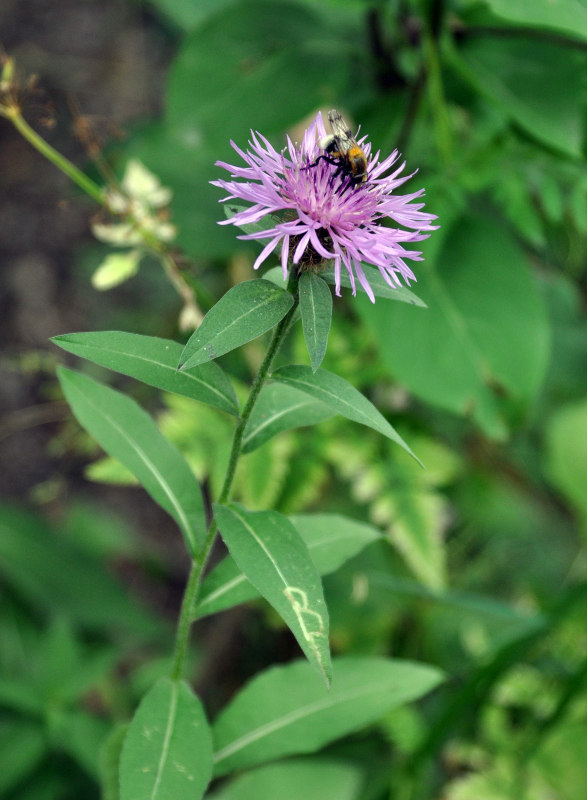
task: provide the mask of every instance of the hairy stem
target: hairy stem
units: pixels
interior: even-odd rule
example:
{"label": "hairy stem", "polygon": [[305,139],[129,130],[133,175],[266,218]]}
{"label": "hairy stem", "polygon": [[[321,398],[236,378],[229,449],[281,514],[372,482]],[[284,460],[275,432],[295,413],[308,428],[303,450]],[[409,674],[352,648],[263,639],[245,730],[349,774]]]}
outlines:
{"label": "hairy stem", "polygon": [[[229,498],[241,449],[244,432],[258,396],[267,378],[273,361],[284,339],[298,304],[298,279],[291,267],[288,289],[294,296],[294,302],[291,308],[275,329],[266,354],[253,383],[251,389],[234,433],[231,451],[222,489],[217,502],[225,503]],[[204,569],[209,556],[218,530],[216,521],[212,520],[203,544],[193,560],[182,602],[178,624],[171,676],[173,680],[179,680],[182,673],[188,646],[189,634],[194,610]]]}

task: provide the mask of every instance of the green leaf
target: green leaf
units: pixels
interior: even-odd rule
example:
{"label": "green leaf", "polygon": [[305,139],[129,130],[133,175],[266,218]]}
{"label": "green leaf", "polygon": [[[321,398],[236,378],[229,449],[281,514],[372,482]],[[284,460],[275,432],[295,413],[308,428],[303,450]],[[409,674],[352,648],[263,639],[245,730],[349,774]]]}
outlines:
{"label": "green leaf", "polygon": [[299,282],[299,300],[303,331],[306,344],[310,358],[312,369],[315,373],[325,356],[332,315],[332,295],[327,285],[318,275],[311,271],[307,271],[301,274]]}
{"label": "green leaf", "polygon": [[330,758],[314,758],[292,759],[258,768],[239,776],[210,796],[209,800],[261,800],[267,798],[275,798],[281,800],[357,800],[364,796],[363,791],[364,775],[359,766]]}
{"label": "green leaf", "polygon": [[504,228],[487,219],[463,217],[440,240],[440,253],[420,263],[422,294],[430,309],[426,315],[415,315],[398,305],[390,315],[384,306],[359,300],[359,311],[378,339],[382,359],[395,378],[424,400],[461,415],[469,414],[488,435],[498,438],[505,436],[505,427],[497,402],[498,391],[510,393],[518,402],[528,407],[540,387],[547,365],[550,345],[548,321],[543,302],[522,251]]}
{"label": "green leaf", "polygon": [[200,24],[208,18],[219,12],[223,12],[228,7],[235,4],[238,0],[198,0],[198,3],[190,2],[186,3],[185,0],[149,0],[149,4],[155,7],[158,11],[176,24],[183,31],[190,31]]}
{"label": "green leaf", "polygon": [[[206,148],[217,143],[220,134],[226,142],[229,137],[226,126],[226,110],[231,109],[230,137],[242,147],[250,135],[254,108],[254,128],[264,133],[279,132],[301,119],[343,87],[352,74],[352,68],[339,46],[339,33],[320,25],[320,17],[299,3],[254,0],[244,6],[239,3],[210,18],[184,39],[169,76],[166,122],[172,125],[180,125],[186,137],[193,131],[199,135],[198,142]],[[277,86],[281,95],[288,98],[288,103],[275,103]],[[321,49],[315,48],[315,33],[320,30]],[[321,79],[326,73],[330,76],[326,87]],[[198,81],[199,91],[194,93],[194,81]],[[218,68],[218,58],[222,57],[222,69]]]}
{"label": "green leaf", "polygon": [[259,395],[245,429],[242,445],[243,453],[251,452],[280,432],[294,428],[316,424],[333,416],[335,412],[323,403],[305,393],[285,384],[274,383],[265,385]]}
{"label": "green leaf", "polygon": [[135,476],[155,501],[175,519],[183,533],[189,551],[192,555],[204,539],[206,532],[206,519],[200,487],[182,455],[160,432],[150,417],[130,398],[81,374],[59,367],[58,374],[64,393],[78,421],[96,440],[107,453],[122,462]]}
{"label": "green leaf", "polygon": [[581,516],[584,532],[587,533],[587,399],[577,403],[566,405],[560,408],[549,421],[546,431],[547,452],[546,457],[546,468],[552,482],[569,500],[578,511]]}
{"label": "green leaf", "polygon": [[[387,283],[378,269],[361,261],[361,266],[375,296],[378,297],[394,300],[416,306],[427,308],[426,303],[417,296],[410,290],[405,287],[400,287],[394,288]],[[335,285],[334,267],[330,267],[319,272],[319,276],[329,284]],[[345,269],[341,267],[341,286],[347,288],[352,288],[350,277]]]}
{"label": "green leaf", "polygon": [[176,800],[186,798],[197,800],[202,797],[211,777],[212,767],[212,738],[203,708],[199,700],[185,682],[175,682],[167,678],[162,678],[154,685],[143,699],[131,723],[124,742],[120,766],[121,800]]}
{"label": "green leaf", "polygon": [[[246,234],[259,233],[273,228],[281,222],[279,218],[271,214],[267,214],[260,222],[240,224],[236,226]],[[227,202],[222,205],[226,218],[230,219],[239,213],[250,208],[250,206],[237,205],[231,202]],[[253,240],[253,242],[262,247],[270,241],[271,237]],[[283,279],[283,270],[278,268],[282,277]],[[277,283],[277,281],[272,282]]]}
{"label": "green leaf", "polygon": [[130,376],[157,388],[196,399],[234,415],[239,415],[239,406],[233,386],[217,364],[209,363],[180,372],[176,369],[183,347],[175,341],[123,332],[107,331],[69,334],[53,337],[51,341],[63,349],[105,367]]}
{"label": "green leaf", "polygon": [[182,371],[199,364],[215,359],[257,337],[273,327],[286,315],[293,303],[293,298],[290,293],[276,287],[273,283],[261,279],[242,282],[230,289],[206,315],[199,329],[191,336],[182,353],[179,362],[179,367]]}
{"label": "green leaf", "polygon": [[222,536],[238,566],[253,585],[280,614],[294,634],[307,658],[323,675],[328,684],[331,677],[331,664],[328,638],[329,622],[320,577],[303,540],[287,518],[275,511],[250,512],[238,504],[214,505],[214,511]]}
{"label": "green leaf", "polygon": [[587,40],[587,8],[582,0],[551,0],[547,2],[538,2],[532,0],[484,0],[494,14],[506,20],[525,26],[530,26],[562,32],[568,36],[580,38]]}
{"label": "green leaf", "polygon": [[462,71],[475,87],[506,112],[511,120],[521,126],[527,134],[545,144],[575,158],[580,158],[582,152],[583,120],[581,105],[576,99],[581,96],[581,79],[586,67],[585,55],[562,44],[534,40],[524,36],[516,37],[477,37],[469,38],[458,56],[454,55],[454,67]]}
{"label": "green leaf", "polygon": [[[380,532],[371,526],[361,523],[340,515],[323,513],[324,514],[293,515],[289,518],[306,543],[311,557],[320,575],[330,574],[372,542],[381,537]],[[201,589],[200,598],[195,611],[195,616],[199,618],[225,609],[258,597],[258,592],[239,569],[231,556],[227,556],[204,579]]]}
{"label": "green leaf", "polygon": [[437,669],[412,662],[376,658],[346,657],[333,660],[334,674],[331,689],[326,689],[306,662],[300,661],[269,669],[249,682],[220,714],[213,725],[215,774],[220,775],[291,754],[314,752],[331,742],[378,720],[400,705],[416,700],[433,689],[443,678]]}
{"label": "green leaf", "polygon": [[[299,3],[252,0],[246,3],[236,2],[214,13],[184,37],[169,71],[164,121],[139,132],[128,145],[131,154],[144,162],[173,190],[172,215],[179,232],[178,244],[195,258],[220,255],[227,256],[234,251],[236,230],[216,224],[223,215],[217,201],[227,194],[207,182],[228,177],[228,172],[214,165],[218,158],[233,164],[244,163],[230,146],[230,139],[246,151],[252,128],[262,132],[280,150],[284,132],[320,106],[329,105],[338,91],[341,96],[349,79],[359,97],[367,80],[361,70],[356,70],[340,45],[340,32],[323,23],[320,16]],[[276,88],[288,99],[287,103],[276,103]],[[194,191],[194,175],[198,175],[198,190]],[[319,30],[320,47],[316,47],[316,34]],[[229,108],[230,130],[226,127]]]}
{"label": "green leaf", "polygon": [[284,382],[301,390],[321,401],[340,414],[351,420],[370,427],[386,436],[401,446],[417,461],[421,463],[401,437],[368,399],[343,378],[320,368],[315,374],[310,367],[299,365],[290,365],[280,368],[271,374],[272,380]]}
{"label": "green leaf", "polygon": [[261,510],[272,507],[277,503],[285,488],[285,484],[291,472],[291,456],[295,445],[291,437],[280,437],[270,441],[266,447],[248,453],[240,457],[234,483],[234,491],[243,505],[252,510]]}

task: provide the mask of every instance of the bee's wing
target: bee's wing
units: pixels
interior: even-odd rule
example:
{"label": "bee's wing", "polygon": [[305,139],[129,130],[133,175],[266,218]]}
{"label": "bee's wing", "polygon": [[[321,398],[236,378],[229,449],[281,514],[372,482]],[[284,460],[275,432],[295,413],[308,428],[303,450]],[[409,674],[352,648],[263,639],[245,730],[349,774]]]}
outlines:
{"label": "bee's wing", "polygon": [[334,109],[328,112],[328,118],[331,129],[341,152],[346,153],[355,142],[351,131],[342,116],[337,110]]}

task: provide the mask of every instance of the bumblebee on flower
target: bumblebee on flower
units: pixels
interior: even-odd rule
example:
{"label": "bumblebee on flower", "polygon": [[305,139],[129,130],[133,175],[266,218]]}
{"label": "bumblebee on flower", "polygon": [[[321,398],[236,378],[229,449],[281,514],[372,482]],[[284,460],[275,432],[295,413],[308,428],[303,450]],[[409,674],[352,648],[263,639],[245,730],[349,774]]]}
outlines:
{"label": "bumblebee on flower", "polygon": [[[378,152],[373,155],[365,136],[355,141],[339,113],[332,111],[329,115],[332,133],[327,134],[320,111],[305,132],[300,146],[287,138],[287,147],[279,154],[261,133],[251,132],[250,149],[244,152],[231,140],[231,144],[247,166],[234,166],[221,161],[215,163],[229,171],[234,180],[219,180],[211,182],[229,193],[222,201],[238,199],[253,203],[250,207],[219,223],[239,226],[260,222],[266,215],[271,215],[266,229],[255,233],[239,235],[241,239],[269,239],[254,263],[255,270],[281,245],[281,265],[286,278],[289,259],[301,270],[332,260],[334,266],[336,295],[340,296],[342,266],[348,271],[354,295],[357,282],[374,303],[374,296],[361,264],[365,262],[376,266],[390,287],[401,286],[400,276],[408,286],[416,277],[406,262],[421,260],[421,253],[404,248],[404,243],[420,241],[436,228],[434,215],[422,211],[423,202],[413,202],[424,195],[423,188],[407,196],[393,193],[413,175],[400,176],[406,163],[401,163],[390,175],[384,175],[399,159],[397,150],[380,162]],[[355,172],[345,157],[351,148],[364,156],[364,167],[358,160]],[[380,223],[387,218],[399,227],[390,227]]]}

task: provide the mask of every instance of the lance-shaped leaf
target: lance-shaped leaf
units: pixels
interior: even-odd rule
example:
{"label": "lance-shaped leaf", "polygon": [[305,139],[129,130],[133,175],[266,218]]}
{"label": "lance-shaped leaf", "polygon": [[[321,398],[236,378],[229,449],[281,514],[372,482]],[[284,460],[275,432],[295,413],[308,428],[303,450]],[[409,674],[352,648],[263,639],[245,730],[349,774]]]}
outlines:
{"label": "lance-shaped leaf", "polygon": [[267,670],[247,684],[215,720],[213,727],[215,775],[219,775],[292,754],[314,752],[333,741],[380,719],[392,709],[417,699],[432,690],[442,680],[442,674],[434,668],[413,662],[367,657],[344,657],[333,660],[333,682],[329,690],[318,680],[307,663],[300,661]]}
{"label": "lance-shaped leaf", "polygon": [[[426,303],[419,298],[410,290],[405,287],[401,286],[394,288],[387,283],[378,269],[371,266],[365,263],[361,262],[361,266],[375,296],[393,300],[425,308],[427,307]],[[333,267],[329,267],[319,272],[319,276],[329,284],[334,285],[336,281]],[[348,273],[345,269],[341,269],[341,286],[348,288],[352,288],[350,277]]]}
{"label": "lance-shaped leaf", "polygon": [[398,433],[367,398],[342,377],[321,369],[314,373],[310,367],[299,365],[288,365],[277,370],[271,376],[272,380],[283,382],[305,392],[326,404],[333,410],[346,417],[361,424],[369,426],[394,441],[406,450],[417,462],[421,463]]}
{"label": "lance-shaped leaf", "polygon": [[310,358],[312,368],[314,372],[318,369],[325,355],[332,316],[332,298],[330,290],[322,278],[312,271],[302,273],[299,283],[299,300],[303,331],[306,344]]}
{"label": "lance-shaped leaf", "polygon": [[335,412],[324,404],[309,395],[290,386],[283,384],[265,384],[259,395],[245,429],[242,445],[242,452],[251,452],[282,431],[304,426],[313,425],[333,416]]}
{"label": "lance-shaped leaf", "polygon": [[160,432],[151,418],[136,402],[122,394],[82,374],[59,367],[58,376],[65,395],[78,421],[93,437],[107,453],[118,460],[128,468],[157,503],[163,507],[177,522],[184,536],[189,552],[194,555],[206,532],[206,519],[200,487],[183,456]]}
{"label": "lance-shaped leaf", "polygon": [[328,684],[331,676],[331,663],[328,637],[329,621],[320,576],[312,560],[305,543],[290,521],[284,516],[274,511],[250,512],[238,504],[214,505],[214,513],[223,537],[237,565],[253,585],[278,612],[290,628],[307,658],[323,675]]}
{"label": "lance-shaped leaf", "polygon": [[196,399],[234,415],[238,415],[239,407],[234,388],[225,374],[218,365],[212,362],[179,372],[177,366],[183,347],[175,341],[117,331],[67,334],[55,337],[51,340],[63,349],[107,368],[132,377],[157,388]]}
{"label": "lance-shaped leaf", "polygon": [[[276,215],[265,215],[262,220],[258,222],[241,224],[237,226],[247,235],[261,232],[277,225],[282,221]],[[240,205],[228,202],[223,205],[224,212],[228,220],[239,213],[246,210],[247,206]],[[253,240],[262,247],[272,239],[270,235],[266,238]],[[228,223],[219,223],[223,225]]]}
{"label": "lance-shaped leaf", "polygon": [[131,723],[123,745],[120,767],[120,800],[177,800],[182,797],[197,800],[202,797],[211,777],[212,769],[212,737],[202,705],[186,683],[173,681],[167,678],[160,678],[143,699]]}
{"label": "lance-shaped leaf", "polygon": [[[326,575],[335,571],[344,563],[362,550],[367,545],[381,537],[380,533],[376,528],[337,514],[318,514],[296,515],[289,518],[306,543],[311,557],[320,575]],[[202,584],[199,601],[195,610],[195,617],[201,617],[223,610],[258,597],[258,592],[238,567],[230,554],[208,574]]]}
{"label": "lance-shaped leaf", "polygon": [[191,336],[180,357],[179,366],[182,371],[189,368],[215,359],[257,337],[273,327],[287,314],[293,303],[292,295],[271,282],[262,279],[242,282],[232,288],[210,309],[197,331]]}

